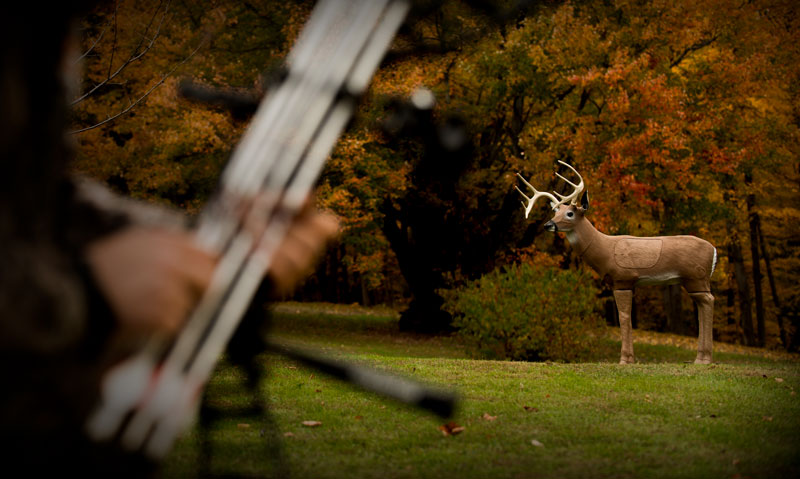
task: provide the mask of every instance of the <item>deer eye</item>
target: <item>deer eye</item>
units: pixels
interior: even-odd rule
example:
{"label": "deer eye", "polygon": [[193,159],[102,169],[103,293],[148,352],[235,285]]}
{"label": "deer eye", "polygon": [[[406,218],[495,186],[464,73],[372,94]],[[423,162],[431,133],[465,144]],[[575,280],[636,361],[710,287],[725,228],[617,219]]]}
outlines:
{"label": "deer eye", "polygon": [[574,217],[574,213],[571,211],[570,211],[566,213],[566,217],[568,218],[572,218]]}

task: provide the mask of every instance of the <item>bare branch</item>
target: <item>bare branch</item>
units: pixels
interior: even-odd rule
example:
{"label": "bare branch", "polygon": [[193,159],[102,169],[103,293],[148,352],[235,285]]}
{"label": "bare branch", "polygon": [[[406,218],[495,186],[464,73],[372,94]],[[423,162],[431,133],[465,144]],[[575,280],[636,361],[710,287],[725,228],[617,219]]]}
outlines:
{"label": "bare branch", "polygon": [[73,61],[73,64],[76,64],[80,62],[90,54],[94,49],[103,37],[107,31],[110,24],[110,22],[108,22],[103,29],[99,35],[88,49],[81,55]]}
{"label": "bare branch", "polygon": [[718,37],[718,34],[711,37],[700,41],[688,47],[674,60],[670,64],[670,68],[673,68],[682,62],[688,54],[701,49],[709,45],[715,41]]}
{"label": "bare branch", "polygon": [[[168,1],[164,9],[155,32],[145,48],[139,51],[147,38],[146,35],[152,25],[157,13],[161,10],[161,4],[155,11],[153,16],[143,32],[142,37],[137,45],[132,51],[127,60],[115,71],[111,74],[111,64],[117,47],[112,48],[111,60],[109,63],[109,73],[105,79],[95,85],[90,89],[79,97],[72,101],[69,105],[73,106],[83,101],[99,89],[108,84],[121,73],[130,65],[144,56],[154,45],[160,34],[169,6],[170,2]],[[116,9],[114,15],[114,30],[115,34],[114,39],[114,45],[116,45],[116,34],[117,30],[116,23]]]}
{"label": "bare branch", "polygon": [[131,61],[139,58],[145,54],[153,45],[158,37],[162,26],[170,5],[170,1],[168,1],[161,16],[158,26],[148,45],[141,53],[137,53],[147,39],[147,35],[154,22],[156,17],[161,9],[163,2],[160,2],[159,4],[153,12],[153,14],[142,32],[139,42],[132,51],[128,61]]}
{"label": "bare branch", "polygon": [[205,43],[206,43],[204,39],[188,56],[175,65],[166,73],[140,97],[135,101],[130,103],[128,107],[114,115],[109,117],[102,121],[94,125],[83,128],[78,130],[70,131],[69,134],[77,134],[100,127],[124,115],[130,111],[150,95],[156,88],[162,84],[181,66],[191,59],[200,49]]}
{"label": "bare branch", "polygon": [[112,44],[111,53],[109,60],[108,68],[107,77],[110,76],[113,63],[117,48],[118,32],[118,28],[117,17],[119,5],[119,1],[115,0],[113,18],[112,16],[114,27],[114,36]]}

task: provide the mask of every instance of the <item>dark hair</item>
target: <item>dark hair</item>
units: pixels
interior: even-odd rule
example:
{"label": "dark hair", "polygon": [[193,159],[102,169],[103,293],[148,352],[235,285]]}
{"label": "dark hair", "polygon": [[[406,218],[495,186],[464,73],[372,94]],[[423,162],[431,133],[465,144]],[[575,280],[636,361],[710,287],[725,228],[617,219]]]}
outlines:
{"label": "dark hair", "polygon": [[84,2],[55,2],[44,7],[38,2],[23,1],[2,7],[3,13],[0,28],[0,103],[3,113],[0,117],[0,224],[0,237],[10,233],[23,238],[52,234],[58,217],[58,210],[68,186],[65,177],[71,153],[66,140],[67,110],[64,87],[60,73],[65,43],[74,18],[85,11],[88,4]]}

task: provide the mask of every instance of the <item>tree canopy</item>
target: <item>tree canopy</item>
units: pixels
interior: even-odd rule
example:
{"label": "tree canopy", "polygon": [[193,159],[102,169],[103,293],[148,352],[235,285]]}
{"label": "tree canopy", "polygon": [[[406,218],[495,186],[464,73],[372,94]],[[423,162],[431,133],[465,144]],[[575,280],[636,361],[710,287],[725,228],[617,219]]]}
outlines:
{"label": "tree canopy", "polygon": [[[605,233],[642,235],[696,234],[717,246],[721,261],[713,281],[718,300],[717,321],[740,339],[744,327],[742,290],[736,288],[737,248],[757,252],[741,258],[742,271],[751,271],[766,251],[774,274],[773,301],[766,301],[767,335],[776,342],[779,319],[799,327],[800,292],[796,290],[798,263],[798,139],[800,122],[798,14],[793,2],[781,0],[643,1],[616,0],[612,2],[542,1],[497,21],[469,2],[432,3],[403,30],[360,105],[357,120],[339,143],[319,184],[318,203],[340,215],[346,228],[339,245],[300,295],[339,301],[402,301],[403,296],[426,297],[429,308],[416,311],[423,321],[439,307],[436,290],[454,287],[503,265],[521,261],[567,266],[570,260],[564,241],[542,230],[549,209],[536,208],[529,222],[524,219],[514,187],[518,170],[539,188],[561,191],[554,174],[560,159],[580,170],[591,196],[590,219]],[[136,197],[197,211],[208,197],[232,147],[246,124],[224,111],[179,99],[175,89],[184,75],[209,85],[261,93],[270,85],[263,74],[280,63],[310,10],[311,4],[221,0],[199,4],[140,2],[103,4],[82,23],[86,70],[82,92],[75,104],[75,130],[80,149],[76,168]],[[378,126],[396,111],[396,99],[405,99],[421,86],[432,90],[438,99],[428,126],[434,129],[456,119],[469,141],[459,155],[445,155],[420,139],[427,133],[396,138]],[[108,123],[93,127],[132,105],[132,110]],[[328,279],[346,285],[331,294]]]}

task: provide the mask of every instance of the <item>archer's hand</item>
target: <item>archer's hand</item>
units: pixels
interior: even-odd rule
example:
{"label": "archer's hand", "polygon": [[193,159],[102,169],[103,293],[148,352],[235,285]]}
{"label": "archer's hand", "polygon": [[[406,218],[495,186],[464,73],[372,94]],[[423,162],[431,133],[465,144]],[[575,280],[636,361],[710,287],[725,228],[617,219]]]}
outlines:
{"label": "archer's hand", "polygon": [[[173,333],[178,330],[209,284],[216,264],[216,257],[197,247],[192,236],[187,233],[139,227],[133,227],[91,243],[87,249],[87,259],[100,290],[105,296],[121,327],[136,331]],[[310,273],[324,247],[338,232],[339,224],[333,215],[316,211],[309,206],[295,219],[274,258],[268,274],[274,286],[276,296],[287,294]]]}
{"label": "archer's hand", "polygon": [[333,239],[339,231],[339,221],[333,214],[317,211],[310,204],[296,217],[281,245],[275,254],[268,272],[268,276],[275,288],[274,296],[280,296],[290,293],[307,275],[311,273],[320,255],[329,241]]}
{"label": "archer's hand", "polygon": [[136,331],[173,333],[178,330],[210,282],[216,262],[214,256],[196,246],[193,237],[188,233],[140,227],[132,227],[91,243],[87,248],[86,257],[99,288],[104,295],[122,328]]}

